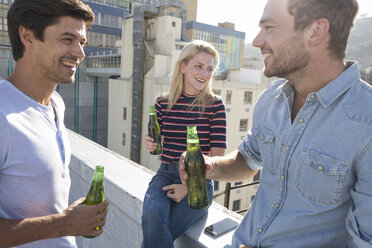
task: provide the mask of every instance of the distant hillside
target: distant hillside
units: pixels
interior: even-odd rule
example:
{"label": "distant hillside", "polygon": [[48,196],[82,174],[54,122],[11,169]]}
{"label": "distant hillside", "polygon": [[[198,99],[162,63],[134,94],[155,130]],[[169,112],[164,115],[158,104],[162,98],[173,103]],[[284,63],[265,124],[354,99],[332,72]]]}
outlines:
{"label": "distant hillside", "polygon": [[368,17],[366,18],[362,18],[357,20],[350,34],[348,45],[346,53],[346,59],[356,60],[365,67],[372,66],[372,17]]}
{"label": "distant hillside", "polygon": [[[372,66],[372,17],[366,17],[357,20],[350,34],[348,45],[346,52],[346,58],[352,60],[357,60],[361,65],[365,67]],[[249,43],[245,43],[245,56],[248,57],[262,58],[262,56],[259,49],[254,47]]]}

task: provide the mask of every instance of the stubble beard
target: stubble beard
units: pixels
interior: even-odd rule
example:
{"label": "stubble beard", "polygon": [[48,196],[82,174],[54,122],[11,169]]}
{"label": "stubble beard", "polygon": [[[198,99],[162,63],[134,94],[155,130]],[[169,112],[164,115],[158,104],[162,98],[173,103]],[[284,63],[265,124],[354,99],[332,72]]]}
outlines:
{"label": "stubble beard", "polygon": [[[59,75],[60,73],[57,67],[56,71],[52,66],[48,66],[44,64],[46,63],[41,62],[40,61],[38,65],[41,69],[43,74],[47,80],[53,82],[57,84],[71,84],[75,82],[76,71],[72,76],[71,76],[67,78]],[[60,62],[58,60],[58,66]]]}
{"label": "stubble beard", "polygon": [[304,44],[299,35],[295,35],[289,42],[285,42],[281,45],[283,49],[279,52],[277,56],[273,55],[273,62],[269,67],[265,67],[264,72],[265,77],[274,77],[287,78],[291,74],[306,67],[308,65],[310,57],[308,53],[306,52]]}

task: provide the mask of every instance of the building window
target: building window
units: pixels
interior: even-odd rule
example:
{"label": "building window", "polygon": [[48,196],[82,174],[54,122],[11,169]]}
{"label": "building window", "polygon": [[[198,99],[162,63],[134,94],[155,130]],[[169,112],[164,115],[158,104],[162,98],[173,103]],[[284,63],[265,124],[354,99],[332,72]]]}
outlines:
{"label": "building window", "polygon": [[240,210],[240,202],[241,200],[240,199],[238,200],[233,201],[233,209],[231,210],[236,211]]}
{"label": "building window", "polygon": [[125,107],[123,107],[123,120],[126,120],[127,118],[127,108]]}
{"label": "building window", "polygon": [[240,122],[240,129],[239,127],[240,132],[244,131],[248,131],[248,119],[241,119]]}
{"label": "building window", "polygon": [[172,27],[176,27],[176,22],[173,21],[172,23]]}
{"label": "building window", "polygon": [[219,189],[219,181],[214,181],[214,191],[218,191]]}
{"label": "building window", "polygon": [[253,179],[253,181],[259,181],[260,180],[261,170],[259,170],[256,174]]}
{"label": "building window", "polygon": [[250,91],[245,91],[244,94],[244,104],[252,104],[252,92]]}
{"label": "building window", "polygon": [[227,90],[226,95],[226,104],[231,104],[232,90]]}
{"label": "building window", "polygon": [[235,182],[235,186],[240,185],[243,183],[241,182]]}
{"label": "building window", "polygon": [[122,133],[122,145],[125,146],[126,141],[126,137],[125,133]]}
{"label": "building window", "polygon": [[215,95],[221,96],[221,90],[214,89],[212,90]]}

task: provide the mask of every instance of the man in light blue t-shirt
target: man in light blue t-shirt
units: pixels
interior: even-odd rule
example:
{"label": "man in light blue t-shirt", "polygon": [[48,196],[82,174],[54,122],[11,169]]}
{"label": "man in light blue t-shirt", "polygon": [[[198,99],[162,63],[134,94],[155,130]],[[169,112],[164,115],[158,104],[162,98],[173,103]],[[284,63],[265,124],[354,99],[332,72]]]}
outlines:
{"label": "man in light blue t-shirt", "polygon": [[[77,67],[85,56],[83,48],[86,43],[86,29],[92,24],[94,15],[90,8],[78,0],[14,0],[8,14],[8,25],[9,35],[12,45],[13,56],[16,61],[14,72],[7,80],[0,81],[0,247],[51,248],[49,247],[68,248],[76,247],[74,236],[86,235],[97,236],[102,233],[106,218],[108,202],[88,207],[83,205],[84,197],[68,206],[68,195],[70,186],[69,165],[71,152],[68,138],[63,121],[65,107],[62,99],[54,90],[59,83],[73,83]],[[96,227],[100,227],[97,232]]]}
{"label": "man in light blue t-shirt", "polygon": [[[350,30],[358,10],[358,3],[354,0],[268,0],[259,24],[261,30],[253,41],[253,45],[259,48],[264,57],[264,74],[268,77],[276,76],[282,78],[269,86],[258,99],[254,110],[251,129],[236,151],[225,157],[206,158],[209,178],[226,181],[241,181],[251,177],[262,167],[262,174],[259,188],[250,208],[233,236],[231,247],[235,248],[244,245],[248,247],[354,247],[363,248],[372,247],[372,87],[360,79],[358,63],[344,60],[345,51]],[[181,162],[180,171],[183,180],[187,178]]]}

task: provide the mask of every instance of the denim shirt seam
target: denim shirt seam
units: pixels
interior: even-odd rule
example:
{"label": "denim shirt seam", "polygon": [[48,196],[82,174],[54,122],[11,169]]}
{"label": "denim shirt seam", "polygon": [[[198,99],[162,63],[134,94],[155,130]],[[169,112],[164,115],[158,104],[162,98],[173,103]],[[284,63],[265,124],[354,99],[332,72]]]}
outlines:
{"label": "denim shirt seam", "polygon": [[355,164],[355,168],[358,169],[360,165],[361,160],[363,160],[364,156],[369,152],[367,151],[372,150],[372,136],[367,143],[363,148],[359,154],[357,155],[357,159]]}
{"label": "denim shirt seam", "polygon": [[325,109],[326,108],[327,108],[336,100],[342,95],[355,85],[359,80],[360,79],[354,79],[351,83],[346,85],[341,89],[339,90],[337,94],[336,94],[332,97],[328,99],[325,100],[323,99],[328,97],[319,97],[319,96],[323,96],[321,94],[321,90],[316,93],[316,95],[318,95],[319,100],[319,101]]}
{"label": "denim shirt seam", "polygon": [[[372,121],[369,119],[364,119],[357,116],[357,115],[352,113],[352,111],[348,105],[351,105],[344,99],[342,99],[341,101],[341,105],[343,112],[344,110],[345,115],[348,120],[353,121],[360,123],[364,123],[368,125],[372,125]],[[354,81],[355,86],[358,86],[363,88],[364,89],[365,89],[365,85],[361,84],[358,83],[362,81],[358,79],[355,83]],[[365,90],[370,90],[369,88]]]}

